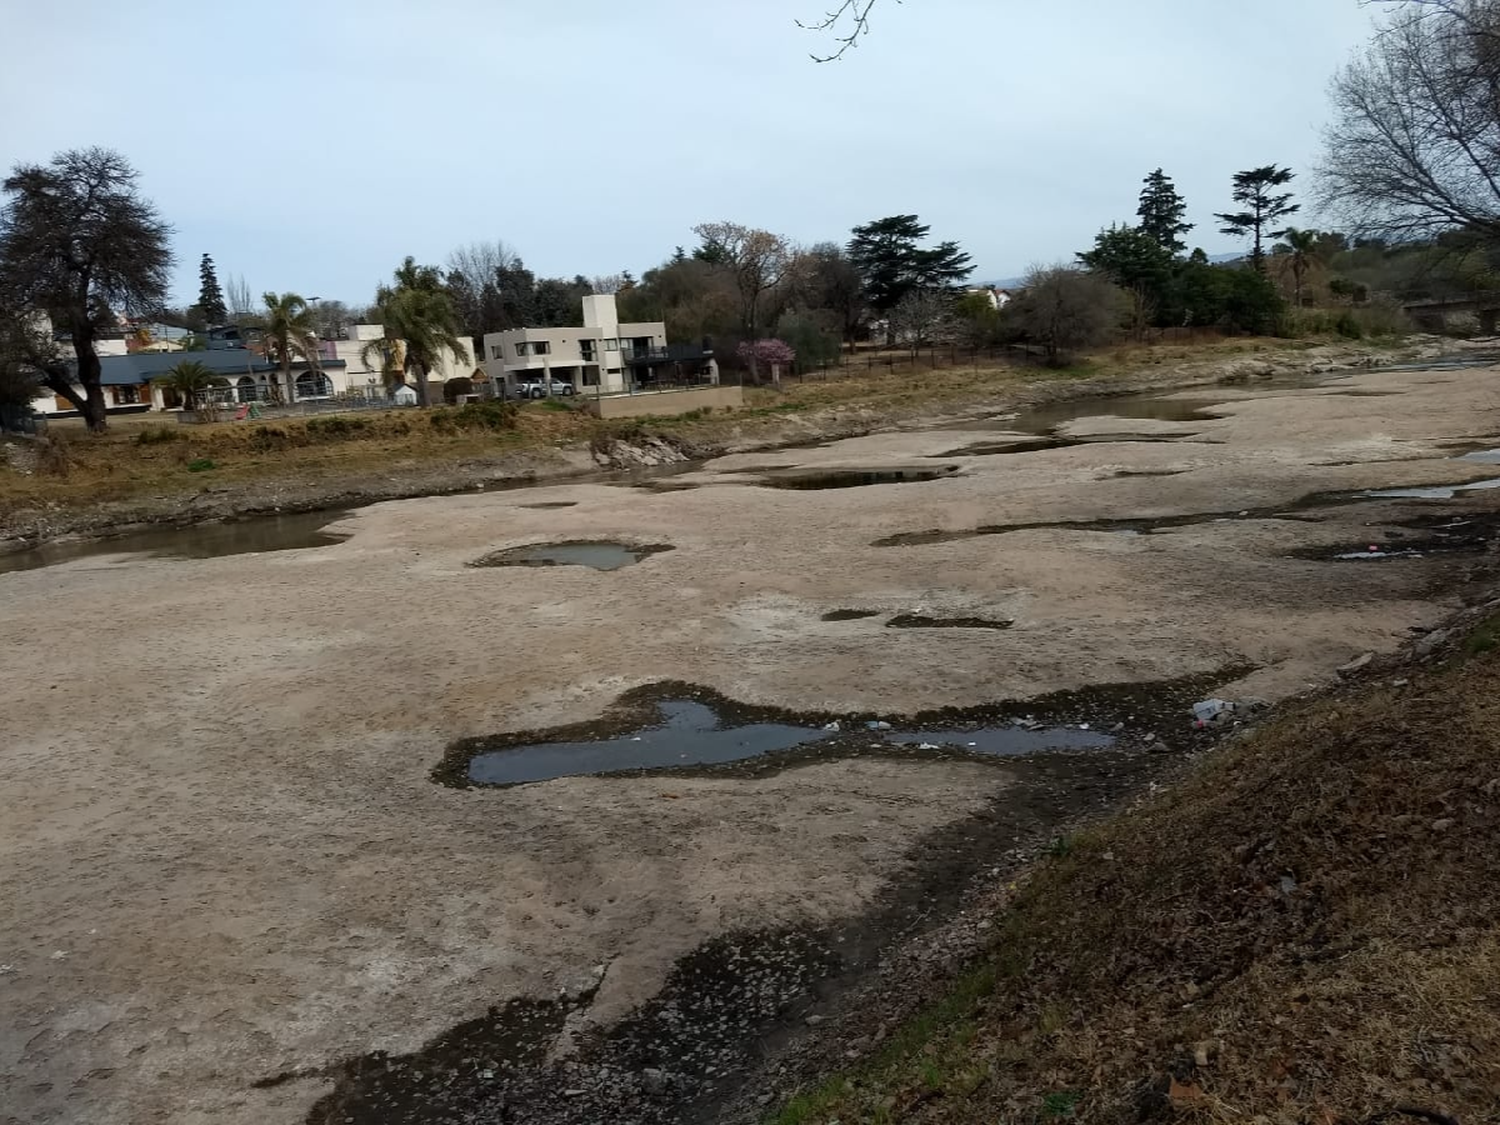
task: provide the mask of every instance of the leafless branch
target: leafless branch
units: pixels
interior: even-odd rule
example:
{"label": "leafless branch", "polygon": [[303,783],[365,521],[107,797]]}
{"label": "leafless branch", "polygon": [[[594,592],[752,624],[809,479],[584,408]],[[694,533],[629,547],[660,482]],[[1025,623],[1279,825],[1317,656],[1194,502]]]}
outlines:
{"label": "leafless branch", "polygon": [[[847,51],[858,45],[858,41],[869,32],[870,15],[878,0],[843,0],[838,7],[827,12],[820,21],[807,23],[796,21],[799,28],[820,33],[848,29],[848,34],[835,34],[837,49],[830,54],[822,56],[812,53],[813,60],[820,63],[830,62],[842,58]],[[899,4],[903,0],[894,0]]]}

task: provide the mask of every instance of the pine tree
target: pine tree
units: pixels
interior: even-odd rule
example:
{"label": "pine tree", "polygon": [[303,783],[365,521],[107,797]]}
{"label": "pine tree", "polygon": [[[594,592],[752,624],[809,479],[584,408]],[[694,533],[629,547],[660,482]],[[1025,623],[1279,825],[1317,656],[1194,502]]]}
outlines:
{"label": "pine tree", "polygon": [[1193,228],[1193,224],[1183,221],[1187,206],[1170,178],[1159,168],[1146,177],[1139,201],[1139,229],[1148,235],[1161,247],[1176,257],[1186,249],[1181,237]]}
{"label": "pine tree", "polygon": [[846,253],[863,278],[871,305],[882,314],[888,312],[911,292],[920,289],[946,289],[960,284],[973,270],[970,256],[953,241],[943,242],[932,248],[923,248],[917,244],[927,237],[930,228],[915,215],[898,215],[884,218],[854,228]]}
{"label": "pine tree", "polygon": [[210,255],[206,253],[202,255],[200,266],[200,293],[198,306],[210,327],[222,324],[228,316],[223,294],[218,281],[214,263]]}
{"label": "pine tree", "polygon": [[1233,178],[1233,199],[1245,209],[1234,213],[1218,213],[1214,216],[1222,222],[1221,233],[1232,236],[1253,238],[1251,263],[1258,272],[1265,273],[1264,240],[1279,238],[1286,233],[1285,229],[1271,229],[1277,220],[1298,212],[1301,205],[1289,203],[1294,193],[1270,194],[1272,189],[1286,185],[1295,177],[1291,169],[1282,169],[1274,165],[1238,172]]}

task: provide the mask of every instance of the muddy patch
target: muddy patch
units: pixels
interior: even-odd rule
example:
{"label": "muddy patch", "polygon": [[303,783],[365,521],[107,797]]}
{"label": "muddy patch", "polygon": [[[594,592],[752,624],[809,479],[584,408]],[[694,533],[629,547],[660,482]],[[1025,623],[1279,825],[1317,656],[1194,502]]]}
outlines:
{"label": "muddy patch", "polygon": [[115,561],[123,564],[141,559],[208,559],[244,554],[316,548],[340,543],[349,536],[326,531],[327,527],[350,514],[346,509],[260,517],[225,523],[207,523],[181,528],[154,528],[109,538],[71,543],[52,543],[15,552],[0,554],[0,574],[28,570],[95,557],[119,556]]}
{"label": "muddy patch", "polygon": [[880,616],[881,611],[875,610],[843,609],[836,609],[823,614],[819,620],[830,623],[855,621],[868,619]]}
{"label": "muddy patch", "polygon": [[1318,517],[1288,514],[1282,509],[1268,510],[1243,510],[1236,512],[1197,513],[1159,517],[1108,519],[1085,521],[1041,521],[977,526],[973,528],[948,530],[936,529],[892,535],[872,542],[874,547],[901,547],[940,544],[974,538],[1037,530],[1057,530],[1073,532],[1130,535],[1145,535],[1203,524],[1253,520],[1282,520],[1296,522],[1321,522]]}
{"label": "muddy patch", "polygon": [[514,999],[483,1016],[451,1029],[417,1052],[399,1056],[377,1051],[348,1061],[326,1072],[284,1074],[255,1083],[260,1089],[307,1077],[332,1078],[336,1088],[313,1105],[306,1118],[308,1125],[342,1125],[346,1123],[412,1123],[455,1120],[449,1115],[484,1101],[501,1085],[526,1070],[540,1067],[571,1012],[587,1005],[595,993],[593,987],[574,998],[564,996],[555,1000]]}
{"label": "muddy patch", "polygon": [[578,501],[552,501],[548,502],[532,503],[519,505],[522,509],[537,510],[552,510],[563,509],[577,506]]}
{"label": "muddy patch", "polygon": [[1009,620],[984,618],[975,616],[941,617],[913,614],[899,614],[885,623],[887,628],[916,630],[929,629],[1006,630],[1013,626],[1014,622]]}
{"label": "muddy patch", "polygon": [[1420,558],[1437,555],[1482,555],[1490,552],[1500,535],[1500,512],[1479,512],[1465,515],[1426,516],[1402,521],[1391,528],[1373,533],[1363,542],[1304,548],[1291,552],[1289,557],[1319,561],[1350,562],[1373,562]]}
{"label": "muddy patch", "polygon": [[[608,966],[595,967],[586,988],[556,1001],[514,1001],[406,1056],[368,1055],[322,1072],[337,1084],[307,1118],[309,1125],[424,1125],[436,1121],[524,1121],[531,1125],[575,1125],[579,1122],[627,1121],[647,1125],[730,1119],[729,1105],[790,1081],[759,1073],[762,1060],[820,1020],[831,999],[875,971],[898,935],[912,936],[948,916],[978,879],[1015,869],[1078,820],[1141,790],[1170,758],[1116,747],[1079,754],[1007,756],[1004,747],[989,750],[1007,782],[980,813],[926,834],[909,849],[910,871],[859,917],[824,927],[739,931],[707,941],[677,961],[658,995],[613,1026],[559,1032],[568,1014],[585,1009]],[[1033,727],[1067,718],[1099,728],[1108,714],[1138,730],[1184,721],[1192,702],[1254,669],[1241,665],[1165,683],[1112,685],[986,708],[933,711],[913,720],[911,727],[887,736],[929,745],[980,743],[1003,722]],[[648,703],[652,691],[727,700],[684,684],[630,692],[610,721],[616,722]],[[546,1050],[540,1040],[571,1038],[570,1054]],[[867,716],[855,716],[861,741],[868,740]],[[1183,730],[1183,744],[1199,737]]]}
{"label": "muddy patch", "polygon": [[837,469],[813,470],[797,470],[769,473],[754,482],[759,486],[777,489],[804,491],[902,484],[931,481],[954,475],[960,469],[956,464],[931,468]]}
{"label": "muddy patch", "polygon": [[1485,491],[1500,488],[1500,477],[1459,483],[1422,486],[1408,486],[1365,491],[1355,494],[1359,497],[1374,499],[1450,500],[1468,492]]}
{"label": "muddy patch", "polygon": [[940,458],[1000,456],[1020,454],[1101,444],[1130,443],[1147,444],[1182,444],[1198,435],[1194,432],[1176,435],[1112,434],[1093,435],[1086,437],[1060,437],[1056,436],[1023,438],[1005,441],[979,442],[935,455]]}
{"label": "muddy patch", "polygon": [[673,550],[672,545],[660,544],[642,545],[616,541],[598,540],[578,540],[509,548],[491,553],[471,563],[472,568],[582,566],[601,571],[612,571],[636,564],[653,555]]}

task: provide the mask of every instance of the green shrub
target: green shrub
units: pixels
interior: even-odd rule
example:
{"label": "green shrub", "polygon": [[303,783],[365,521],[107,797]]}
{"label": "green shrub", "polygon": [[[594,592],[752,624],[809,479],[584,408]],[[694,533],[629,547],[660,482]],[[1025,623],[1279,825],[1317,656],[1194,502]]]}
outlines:
{"label": "green shrub", "polygon": [[1350,311],[1346,310],[1339,315],[1334,323],[1335,330],[1340,336],[1350,339],[1362,339],[1364,335],[1364,329],[1358,320]]}
{"label": "green shrub", "polygon": [[186,465],[187,471],[195,473],[212,470],[217,467],[214,461],[206,457],[192,460]]}
{"label": "green shrub", "polygon": [[147,427],[138,433],[135,440],[138,445],[147,445],[171,443],[187,438],[179,426],[157,425]]}
{"label": "green shrub", "polygon": [[282,428],[258,424],[250,434],[250,444],[254,450],[261,452],[283,449],[292,444],[288,432]]}
{"label": "green shrub", "polygon": [[367,417],[340,415],[310,418],[306,424],[309,434],[329,440],[341,440],[366,435],[373,427],[371,420]]}
{"label": "green shrub", "polygon": [[486,429],[494,431],[514,429],[517,423],[518,409],[515,404],[497,401],[488,401],[468,404],[457,408],[440,408],[434,411],[430,418],[430,423],[434,429],[446,432],[465,430]]}

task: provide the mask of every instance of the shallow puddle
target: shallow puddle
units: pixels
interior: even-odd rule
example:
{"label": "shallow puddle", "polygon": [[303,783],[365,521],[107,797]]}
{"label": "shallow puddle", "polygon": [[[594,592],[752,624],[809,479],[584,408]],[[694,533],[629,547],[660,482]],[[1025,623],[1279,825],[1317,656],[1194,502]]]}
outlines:
{"label": "shallow puddle", "polygon": [[663,544],[637,545],[622,542],[581,540],[510,548],[488,554],[470,565],[476,567],[531,567],[582,566],[602,571],[613,571],[638,563],[650,556],[672,550],[672,546]]}
{"label": "shallow puddle", "polygon": [[1492,490],[1500,487],[1500,477],[1476,481],[1445,485],[1415,486],[1363,491],[1359,496],[1375,499],[1396,499],[1451,500],[1462,494],[1470,492]]}
{"label": "shallow puddle", "polygon": [[957,472],[958,466],[950,465],[932,468],[840,469],[792,471],[768,474],[754,483],[764,487],[789,490],[812,490],[837,489],[930,481],[950,476]]}
{"label": "shallow puddle", "polygon": [[901,755],[923,751],[947,758],[956,755],[1015,756],[1050,750],[1091,750],[1114,746],[1114,738],[1084,724],[1045,723],[1011,716],[1014,711],[992,708],[892,721],[793,714],[774,709],[744,706],[688,685],[659,685],[628,694],[612,714],[596,722],[530,733],[461,740],[453,744],[432,776],[435,781],[456,786],[513,786],[564,777],[662,772],[698,773],[765,758],[777,769],[811,758],[836,758],[867,754]]}
{"label": "shallow puddle", "polygon": [[845,622],[872,618],[880,616],[881,611],[873,610],[841,609],[827,612],[820,617],[823,622]]}
{"label": "shallow puddle", "polygon": [[973,528],[950,530],[936,529],[892,535],[872,542],[874,547],[898,547],[940,544],[974,538],[1037,530],[1054,530],[1113,534],[1129,536],[1146,535],[1203,524],[1252,520],[1281,520],[1299,522],[1320,522],[1317,517],[1286,514],[1285,508],[1165,516],[1077,521],[1042,521],[978,526]]}
{"label": "shallow puddle", "polygon": [[0,574],[33,569],[94,557],[115,556],[120,564],[144,558],[203,559],[253,553],[315,548],[340,543],[348,536],[325,531],[326,527],[350,514],[346,511],[326,511],[257,517],[234,522],[201,524],[183,528],[167,527],[155,528],[110,538],[72,543],[52,543],[0,556]]}
{"label": "shallow puddle", "polygon": [[688,699],[667,699],[655,704],[662,720],[610,738],[575,742],[547,742],[518,746],[474,757],[469,766],[469,780],[484,785],[512,785],[563,777],[637,770],[658,770],[727,763],[783,750],[830,737],[820,729],[773,723],[755,723],[724,727],[713,707]]}
{"label": "shallow puddle", "polygon": [[1014,623],[1008,620],[992,619],[972,616],[946,618],[912,614],[903,614],[892,617],[886,624],[886,628],[907,629],[958,629],[981,630],[1005,630],[1011,628]]}
{"label": "shallow puddle", "polygon": [[1126,443],[1157,444],[1176,444],[1190,438],[1196,437],[1196,433],[1165,435],[1152,435],[1133,433],[1116,433],[1074,437],[1029,437],[1005,441],[979,442],[935,455],[942,458],[1011,455],[1092,445]]}
{"label": "shallow puddle", "polygon": [[519,505],[521,508],[532,510],[552,510],[563,509],[577,506],[578,501],[553,501]]}

